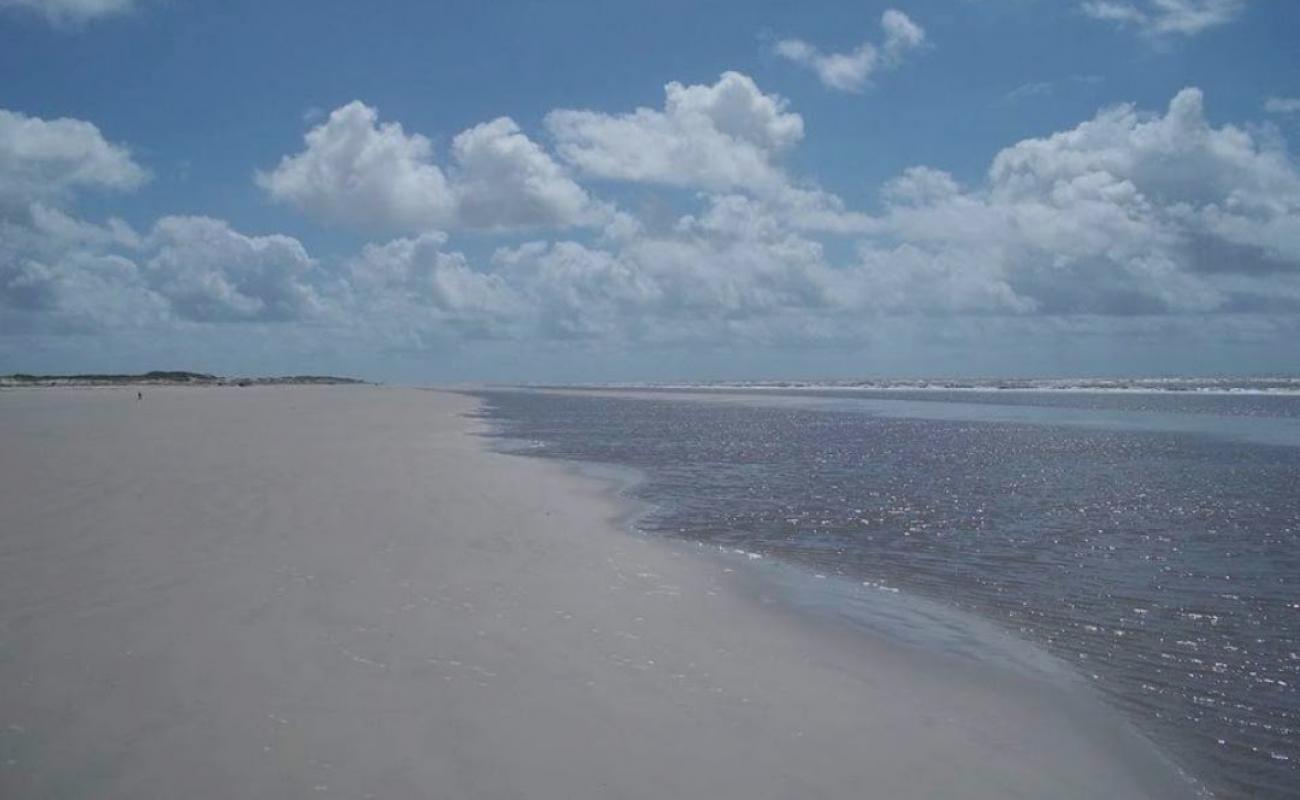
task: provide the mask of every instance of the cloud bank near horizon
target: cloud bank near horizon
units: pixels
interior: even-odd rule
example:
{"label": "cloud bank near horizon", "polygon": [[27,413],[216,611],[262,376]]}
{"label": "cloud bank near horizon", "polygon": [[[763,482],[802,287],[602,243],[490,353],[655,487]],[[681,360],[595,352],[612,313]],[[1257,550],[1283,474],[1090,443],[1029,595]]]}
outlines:
{"label": "cloud bank near horizon", "polygon": [[[745,74],[728,71],[712,84],[667,84],[663,108],[625,111],[556,110],[545,116],[545,139],[532,138],[506,116],[471,127],[453,137],[447,158],[437,159],[432,141],[358,101],[339,107],[306,133],[304,147],[255,179],[268,196],[323,222],[388,233],[344,257],[316,259],[291,235],[239,232],[222,220],[192,215],[165,216],[139,232],[120,220],[92,221],[77,214],[79,197],[140,189],[150,174],[125,145],[108,141],[91,122],[0,113],[0,335],[53,336],[104,332],[295,328],[367,348],[419,348],[452,341],[593,342],[665,347],[726,342],[775,346],[853,343],[906,319],[923,326],[968,326],[980,320],[1129,329],[1163,319],[1245,337],[1293,327],[1300,310],[1300,171],[1280,141],[1252,129],[1210,123],[1201,91],[1184,89],[1161,112],[1114,105],[1066,130],[1013,143],[993,157],[983,182],[968,186],[933,166],[913,166],[880,187],[878,209],[860,210],[788,170],[782,159],[803,140],[805,123],[783,98],[764,92]],[[599,196],[611,184],[687,193],[687,211],[653,220]],[[458,231],[511,232],[484,256],[472,256],[454,245]]]}

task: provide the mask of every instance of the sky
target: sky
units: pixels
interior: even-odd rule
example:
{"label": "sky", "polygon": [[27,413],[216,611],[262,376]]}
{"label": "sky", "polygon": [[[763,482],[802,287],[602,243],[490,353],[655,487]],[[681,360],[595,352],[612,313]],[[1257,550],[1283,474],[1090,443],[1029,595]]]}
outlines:
{"label": "sky", "polygon": [[634,381],[897,376],[1025,376],[1297,373],[1300,358],[1300,5],[1288,0],[913,0],[796,3],[788,0],[513,1],[0,0],[0,373],[191,369],[228,374],[336,373],[396,382]]}

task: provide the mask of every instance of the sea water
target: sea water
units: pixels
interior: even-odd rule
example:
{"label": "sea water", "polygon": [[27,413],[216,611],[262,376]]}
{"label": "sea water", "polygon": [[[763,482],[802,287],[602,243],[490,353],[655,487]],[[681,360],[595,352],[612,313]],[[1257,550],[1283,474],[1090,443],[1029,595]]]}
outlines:
{"label": "sea water", "polygon": [[640,529],[776,560],[845,584],[878,589],[975,614],[1064,661],[1193,774],[1223,797],[1300,797],[1300,421],[1300,396],[1289,393],[1130,391],[1042,388],[1027,390],[809,387],[717,388],[683,391],[488,391],[480,394],[500,436],[533,443],[531,455],[636,468],[645,478],[632,490],[651,509],[637,522]]}

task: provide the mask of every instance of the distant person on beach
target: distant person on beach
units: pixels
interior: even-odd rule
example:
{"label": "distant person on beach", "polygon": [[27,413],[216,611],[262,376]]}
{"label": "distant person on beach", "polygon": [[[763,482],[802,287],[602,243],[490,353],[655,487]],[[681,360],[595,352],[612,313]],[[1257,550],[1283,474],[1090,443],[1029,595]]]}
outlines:
{"label": "distant person on beach", "polygon": [[142,398],[142,391],[137,391],[137,400],[141,400]]}

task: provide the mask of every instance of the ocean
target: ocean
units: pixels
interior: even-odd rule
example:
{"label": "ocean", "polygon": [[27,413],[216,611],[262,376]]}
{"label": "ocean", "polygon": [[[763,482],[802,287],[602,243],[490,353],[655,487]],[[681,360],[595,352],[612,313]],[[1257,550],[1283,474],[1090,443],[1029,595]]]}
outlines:
{"label": "ocean", "polygon": [[[649,388],[549,391],[494,390],[479,392],[496,437],[525,455],[632,469],[641,477],[629,491],[649,509],[635,523],[645,534],[672,537],[782,565],[837,586],[890,595],[891,602],[936,605],[980,620],[1062,663],[1219,797],[1300,798],[1300,394],[1288,390],[1217,384],[1120,386],[1036,385],[959,387],[804,386]],[[818,602],[868,627],[881,627],[872,607],[837,589]]]}

